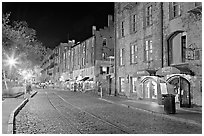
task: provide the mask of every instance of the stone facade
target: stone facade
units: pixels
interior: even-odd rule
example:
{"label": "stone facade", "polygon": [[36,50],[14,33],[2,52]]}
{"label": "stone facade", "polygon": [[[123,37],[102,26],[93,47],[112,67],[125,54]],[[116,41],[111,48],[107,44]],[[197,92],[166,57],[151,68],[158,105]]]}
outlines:
{"label": "stone facade", "polygon": [[[180,6],[180,11],[181,11],[180,15],[174,18],[171,18],[170,13],[171,12],[170,7],[172,3],[168,2],[170,3],[164,3],[163,6],[164,15],[163,18],[163,26],[164,54],[164,64],[165,66],[172,65],[183,65],[188,68],[193,72],[193,74],[189,80],[191,84],[191,92],[192,102],[193,104],[202,105],[202,52],[202,19],[201,15],[202,7],[198,2],[192,2],[178,3]],[[172,39],[173,35],[177,35],[175,37],[180,34],[180,35],[184,33],[187,36],[186,45],[185,61],[175,62],[171,64],[168,63],[169,59],[168,53],[169,51],[168,46],[170,46],[168,42],[171,37]],[[175,58],[180,58],[179,53],[174,53]]]}
{"label": "stone facade", "polygon": [[[202,7],[196,2],[187,3],[157,2],[125,2],[121,3],[115,3],[116,45],[115,49],[116,51],[116,68],[117,66],[116,75],[116,90],[120,95],[124,95],[138,99],[140,94],[135,92],[134,91],[134,84],[137,84],[135,89],[140,91],[145,88],[146,76],[150,76],[151,80],[151,84],[155,84],[157,91],[157,96],[153,96],[154,92],[150,92],[150,94],[141,94],[145,97],[149,97],[152,101],[155,97],[159,97],[158,102],[161,96],[160,84],[157,84],[158,79],[155,78],[159,77],[154,73],[153,75],[149,74],[138,76],[139,73],[147,73],[144,71],[157,71],[166,67],[174,67],[180,69],[177,74],[178,78],[181,78],[190,83],[190,88],[189,95],[191,104],[202,105],[202,77],[201,79],[202,73],[201,67],[202,63],[201,55],[202,49],[202,41],[201,37],[202,33],[202,25],[201,11]],[[131,64],[132,50],[132,45],[136,45],[137,48],[136,55],[137,62]],[[175,74],[172,70],[170,75],[164,75],[161,79],[168,83],[172,82],[168,80]],[[133,31],[134,20],[136,17],[136,31]],[[150,50],[149,56],[151,55],[150,59],[146,59],[147,50]],[[150,41],[151,46],[145,47],[149,43],[145,41]],[[147,83],[148,88],[152,86]],[[184,73],[188,70],[188,73]],[[174,11],[173,9],[178,9]]]}

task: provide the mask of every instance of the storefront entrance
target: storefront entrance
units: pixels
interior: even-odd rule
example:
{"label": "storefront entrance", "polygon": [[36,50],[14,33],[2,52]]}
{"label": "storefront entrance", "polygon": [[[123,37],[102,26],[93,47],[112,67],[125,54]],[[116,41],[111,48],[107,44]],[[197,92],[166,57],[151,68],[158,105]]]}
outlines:
{"label": "storefront entrance", "polygon": [[146,78],[148,79],[144,80],[143,85],[143,98],[146,99],[153,100],[157,100],[158,93],[157,92],[157,84],[155,80],[151,78]]}
{"label": "storefront entrance", "polygon": [[166,81],[170,84],[174,86],[174,91],[176,95],[176,99],[175,97],[176,102],[179,102],[180,103],[180,107],[190,107],[191,105],[190,87],[190,82],[186,79],[181,76],[176,75],[176,76],[171,77]]}

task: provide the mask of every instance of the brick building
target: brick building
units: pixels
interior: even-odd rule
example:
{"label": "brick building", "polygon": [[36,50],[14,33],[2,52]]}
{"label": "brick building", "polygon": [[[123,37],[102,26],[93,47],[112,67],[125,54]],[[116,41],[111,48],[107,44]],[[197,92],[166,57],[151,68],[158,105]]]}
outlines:
{"label": "brick building", "polygon": [[[114,69],[114,31],[113,18],[110,14],[108,17],[108,26],[102,29],[96,30],[95,26],[92,27],[92,36],[84,41],[76,43],[74,40],[70,41],[69,39],[68,43],[60,43],[46,58],[42,64],[42,72],[45,73],[44,77],[48,76],[50,78],[46,80],[50,80],[59,85],[64,87],[66,81],[69,81],[68,85],[71,89],[74,82],[83,83],[86,89],[92,89],[96,87],[99,82],[102,83],[103,89],[107,91],[110,94],[115,90],[113,84],[114,72],[113,67]],[[91,88],[90,87],[89,83],[91,84]],[[107,87],[107,83],[109,84]]]}
{"label": "brick building", "polygon": [[202,105],[201,97],[202,98],[201,86],[202,80],[201,75],[201,51],[202,44],[201,33],[202,35],[201,7],[200,3],[194,3],[160,2],[125,2],[121,3],[115,3],[115,20],[116,28],[115,26],[116,42],[115,50],[116,58],[115,62],[116,70],[116,92],[121,95],[125,95],[137,99],[156,101],[160,104],[162,103],[162,96],[166,93],[172,93],[176,94],[176,101],[181,103],[179,105],[188,107],[193,104]]}
{"label": "brick building", "polygon": [[[110,79],[113,77],[113,66],[114,62],[113,58],[110,58],[110,56],[114,56],[114,35],[113,18],[109,14],[108,19],[108,26],[103,28],[103,29],[96,30],[95,26],[92,27],[92,34],[94,35],[84,41],[73,46],[72,46],[71,50],[74,54],[72,59],[73,61],[73,68],[71,72],[72,74],[72,80],[77,81],[83,81],[87,80],[92,81],[93,85],[91,86],[95,89],[97,82],[104,82],[104,85],[108,79],[109,83],[113,80]],[[111,87],[112,84],[110,84],[110,89]],[[103,88],[107,88],[107,86]]]}

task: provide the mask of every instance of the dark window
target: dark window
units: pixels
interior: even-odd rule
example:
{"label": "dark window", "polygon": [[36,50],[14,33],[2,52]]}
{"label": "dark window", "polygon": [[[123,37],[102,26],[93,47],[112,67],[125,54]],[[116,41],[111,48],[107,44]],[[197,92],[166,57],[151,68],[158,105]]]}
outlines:
{"label": "dark window", "polygon": [[172,19],[181,15],[181,11],[180,4],[177,2],[171,2],[170,5],[170,18]]}
{"label": "dark window", "polygon": [[186,35],[182,35],[184,36],[181,36],[181,42],[182,56],[182,62],[185,62],[186,60]]}
{"label": "dark window", "polygon": [[146,26],[152,25],[152,6],[148,6],[150,7],[147,7],[146,12]]}
{"label": "dark window", "polygon": [[122,21],[121,24],[121,36],[124,37],[124,21]]}
{"label": "dark window", "polygon": [[136,21],[136,15],[133,15],[132,20],[132,31],[135,32],[136,32],[137,28],[136,27],[137,22]]}
{"label": "dark window", "polygon": [[107,45],[107,39],[105,38],[104,37],[102,45],[105,46]]}

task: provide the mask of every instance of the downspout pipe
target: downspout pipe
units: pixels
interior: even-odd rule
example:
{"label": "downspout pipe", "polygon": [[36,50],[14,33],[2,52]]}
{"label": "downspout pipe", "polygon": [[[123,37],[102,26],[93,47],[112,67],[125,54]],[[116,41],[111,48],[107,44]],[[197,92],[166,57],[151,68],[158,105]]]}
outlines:
{"label": "downspout pipe", "polygon": [[117,30],[116,25],[116,20],[117,22],[116,15],[117,15],[116,12],[116,7],[115,9],[116,3],[114,3],[114,70],[115,84],[115,89],[114,96],[117,96],[117,70],[116,72],[117,68],[117,55],[116,57],[117,53],[117,47],[116,49],[117,45],[116,30]]}
{"label": "downspout pipe", "polygon": [[164,49],[162,48],[164,48],[163,39],[163,2],[161,2],[160,6],[161,4],[161,66],[163,69],[164,65],[164,52],[163,54]]}

